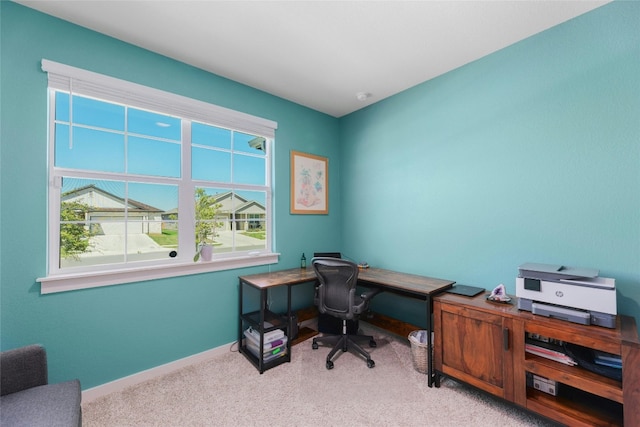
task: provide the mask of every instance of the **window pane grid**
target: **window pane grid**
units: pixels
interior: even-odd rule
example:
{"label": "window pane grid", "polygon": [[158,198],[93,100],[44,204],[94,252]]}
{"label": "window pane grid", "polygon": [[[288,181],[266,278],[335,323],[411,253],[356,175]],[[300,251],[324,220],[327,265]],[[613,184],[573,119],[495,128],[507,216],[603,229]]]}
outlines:
{"label": "window pane grid", "polygon": [[[57,265],[60,272],[72,269],[89,271],[94,267],[107,270],[135,264],[180,259],[184,260],[202,244],[214,245],[213,253],[225,259],[234,253],[241,254],[256,250],[270,252],[266,242],[268,222],[267,199],[270,195],[266,173],[268,162],[265,138],[215,126],[210,124],[193,122],[72,94],[55,91],[52,111],[54,160],[50,173],[64,182],[58,193],[57,211],[59,236],[57,247],[49,250],[58,260],[52,266]],[[195,230],[185,234],[194,237],[183,241],[195,243],[180,248],[178,237],[194,227],[187,217],[179,217],[179,192],[191,192],[195,201]],[[197,205],[198,195],[188,188],[201,189],[211,202],[203,216]],[[171,204],[162,203],[152,195],[160,189],[172,188]],[[91,118],[90,111],[109,111],[106,118]],[[83,102],[89,106],[87,114],[75,114]],[[191,180],[181,178],[181,169],[190,170]],[[188,158],[182,158],[183,145],[191,146]],[[134,186],[147,186],[146,191],[131,192]],[[250,214],[237,210],[249,208],[257,211]],[[69,103],[58,102],[56,95]],[[143,131],[142,126],[149,126],[149,131]],[[139,120],[135,126],[130,120]]]}
{"label": "window pane grid", "polygon": [[55,140],[55,166],[81,170],[87,170],[157,176],[181,177],[181,121],[174,117],[120,105],[92,98],[56,91],[54,104]]}

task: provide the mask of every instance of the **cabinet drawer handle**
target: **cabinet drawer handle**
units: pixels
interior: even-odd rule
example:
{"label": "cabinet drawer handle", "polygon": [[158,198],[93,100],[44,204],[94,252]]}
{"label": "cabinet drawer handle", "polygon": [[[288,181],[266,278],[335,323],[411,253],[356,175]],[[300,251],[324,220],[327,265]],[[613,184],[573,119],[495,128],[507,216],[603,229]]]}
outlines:
{"label": "cabinet drawer handle", "polygon": [[504,328],[503,331],[503,343],[504,351],[508,351],[509,349],[509,330],[508,328]]}

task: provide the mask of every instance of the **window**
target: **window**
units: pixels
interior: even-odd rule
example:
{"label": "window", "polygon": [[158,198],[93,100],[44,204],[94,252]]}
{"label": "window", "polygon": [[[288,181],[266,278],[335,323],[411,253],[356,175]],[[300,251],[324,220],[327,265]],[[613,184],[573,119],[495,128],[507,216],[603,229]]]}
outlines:
{"label": "window", "polygon": [[49,194],[48,275],[41,279],[43,293],[143,280],[275,262],[278,256],[272,252],[271,186],[271,149],[276,126],[274,122],[127,82],[43,60],[43,69],[49,73]]}

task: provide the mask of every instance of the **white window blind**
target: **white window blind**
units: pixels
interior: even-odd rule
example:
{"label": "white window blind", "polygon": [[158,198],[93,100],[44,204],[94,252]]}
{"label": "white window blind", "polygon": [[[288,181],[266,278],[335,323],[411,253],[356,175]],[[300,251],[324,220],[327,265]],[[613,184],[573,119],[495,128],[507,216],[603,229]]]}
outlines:
{"label": "white window blind", "polygon": [[215,123],[221,126],[235,129],[252,134],[264,135],[269,138],[274,138],[277,127],[277,123],[273,121],[171,93],[66,65],[51,61],[46,59],[42,59],[42,70],[48,73],[48,84],[50,88],[62,90],[133,106],[143,109],[159,111],[187,119],[209,123]]}

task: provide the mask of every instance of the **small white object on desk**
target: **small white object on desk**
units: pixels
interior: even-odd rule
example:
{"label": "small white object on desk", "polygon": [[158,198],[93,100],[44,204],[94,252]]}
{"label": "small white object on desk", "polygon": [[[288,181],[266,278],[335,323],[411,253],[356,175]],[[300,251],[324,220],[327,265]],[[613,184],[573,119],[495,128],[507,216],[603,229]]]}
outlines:
{"label": "small white object on desk", "polygon": [[506,303],[511,301],[511,298],[507,295],[505,287],[503,284],[500,284],[493,289],[491,293],[487,298],[488,300],[498,302]]}

